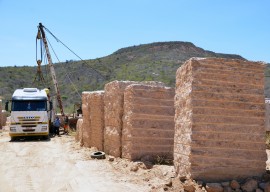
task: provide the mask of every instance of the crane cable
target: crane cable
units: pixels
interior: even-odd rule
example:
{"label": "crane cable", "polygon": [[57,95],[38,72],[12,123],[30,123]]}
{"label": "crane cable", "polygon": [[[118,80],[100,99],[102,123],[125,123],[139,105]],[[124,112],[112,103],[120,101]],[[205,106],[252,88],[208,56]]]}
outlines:
{"label": "crane cable", "polygon": [[[71,52],[76,56],[82,61],[85,63],[87,62],[84,60],[73,51],[66,45],[58,38],[48,29],[44,26],[43,26],[45,30],[49,33],[55,38],[57,42],[59,42],[64,46]],[[94,72],[95,70],[95,74],[96,73],[105,80],[106,78],[99,72],[90,66],[89,66]]]}
{"label": "crane cable", "polygon": [[[71,80],[67,71],[64,67],[64,66],[60,64],[60,65],[63,69],[64,70],[67,77],[71,83],[76,92],[79,96],[80,98],[81,96],[81,95],[78,91],[78,90],[72,80]],[[60,61],[58,57],[51,44],[47,36],[47,40],[49,44],[49,45],[51,48],[53,52],[59,63],[60,63]]]}
{"label": "crane cable", "polygon": [[[36,61],[38,61],[37,50],[38,39],[42,38],[40,37],[40,33],[39,30],[36,38]],[[40,57],[41,62],[43,59],[42,54],[43,56],[43,51],[42,47],[43,49],[43,44],[41,40],[40,43],[40,52],[41,58]]]}

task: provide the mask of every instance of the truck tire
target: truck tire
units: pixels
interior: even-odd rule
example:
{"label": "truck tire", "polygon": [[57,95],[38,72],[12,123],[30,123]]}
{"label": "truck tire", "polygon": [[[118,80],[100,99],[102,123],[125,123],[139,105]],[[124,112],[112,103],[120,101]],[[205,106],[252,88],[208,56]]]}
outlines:
{"label": "truck tire", "polygon": [[48,140],[49,139],[49,135],[45,135],[47,136],[43,136],[44,141],[45,140]]}
{"label": "truck tire", "polygon": [[105,159],[106,157],[105,158],[105,153],[101,151],[99,151],[91,153],[91,158],[96,159]]}
{"label": "truck tire", "polygon": [[17,137],[13,136],[12,136],[10,141],[13,142],[11,141],[16,141],[17,139]]}

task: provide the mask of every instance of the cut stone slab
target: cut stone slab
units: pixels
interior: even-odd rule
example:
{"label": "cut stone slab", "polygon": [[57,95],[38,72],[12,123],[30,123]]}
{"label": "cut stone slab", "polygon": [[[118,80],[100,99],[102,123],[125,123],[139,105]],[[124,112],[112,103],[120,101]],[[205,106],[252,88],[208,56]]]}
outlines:
{"label": "cut stone slab", "polygon": [[121,157],[122,155],[122,134],[123,120],[122,120],[124,112],[124,91],[126,87],[132,84],[144,84],[151,85],[164,86],[164,83],[151,81],[147,82],[125,81],[115,81],[108,83],[105,85],[104,106],[105,119],[104,140],[104,151],[108,154],[112,155],[116,157]]}
{"label": "cut stone slab", "polygon": [[147,156],[151,156],[152,159],[156,160],[159,158],[173,160],[174,118],[174,103],[175,89],[169,87],[161,86],[149,85],[131,84],[125,89],[124,98],[124,110],[122,144],[122,157],[132,160],[140,160]]}
{"label": "cut stone slab", "polygon": [[267,160],[265,144],[265,110],[264,87],[264,71],[265,65],[260,62],[255,62],[233,59],[211,58],[193,58],[185,62],[177,71],[176,76],[175,117],[174,156],[174,163],[177,174],[181,177],[189,177],[193,179],[212,182],[236,179],[239,180],[253,176],[260,176],[265,172],[266,160]]}

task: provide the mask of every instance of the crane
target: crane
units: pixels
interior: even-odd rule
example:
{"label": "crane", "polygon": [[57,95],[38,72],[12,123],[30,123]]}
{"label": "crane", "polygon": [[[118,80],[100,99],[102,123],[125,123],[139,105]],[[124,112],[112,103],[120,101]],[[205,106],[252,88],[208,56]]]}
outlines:
{"label": "crane", "polygon": [[[56,94],[57,99],[60,110],[61,115],[64,116],[66,116],[65,115],[64,111],[61,97],[60,92],[58,85],[58,82],[57,82],[55,70],[53,65],[51,56],[48,45],[44,29],[44,27],[41,22],[40,24],[39,22],[38,29],[37,39],[41,40],[43,43],[45,48],[46,54],[48,60],[48,64],[52,78],[53,83]],[[37,62],[40,66],[41,61],[39,60]]]}
{"label": "crane", "polygon": [[[86,63],[86,61],[84,60],[79,56],[65,44],[50,31],[41,23],[39,23],[38,27],[38,31],[36,39],[37,39],[36,44],[39,39],[41,44],[40,46],[41,50],[41,60],[36,59],[38,60],[37,61],[38,66],[37,75],[34,81],[35,82],[36,80],[43,81],[43,84],[45,84],[45,81],[42,75],[41,68],[42,58],[43,52],[42,48],[45,47],[45,50],[48,62],[48,66],[50,71],[55,90],[59,108],[62,116],[65,116],[64,110],[59,88],[58,83],[56,78],[56,74],[53,66],[52,59],[49,49],[49,44],[52,49],[52,50],[59,62],[61,62],[60,61],[57,56],[49,41],[46,37],[45,31],[49,33],[56,41],[60,43],[84,63]],[[106,78],[98,71],[90,66],[88,66],[97,77],[101,79],[106,80]],[[81,99],[81,95],[69,76],[69,73],[66,73],[66,76],[69,80],[74,89],[77,93]]]}

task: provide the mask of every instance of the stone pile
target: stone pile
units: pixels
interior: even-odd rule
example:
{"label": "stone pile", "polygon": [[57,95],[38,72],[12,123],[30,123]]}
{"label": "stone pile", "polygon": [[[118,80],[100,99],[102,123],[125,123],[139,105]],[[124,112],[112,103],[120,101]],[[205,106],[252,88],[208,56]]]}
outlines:
{"label": "stone pile", "polygon": [[250,177],[242,180],[243,181],[232,180],[220,182],[213,183],[209,183],[200,181],[190,180],[183,180],[179,182],[179,178],[172,179],[171,182],[172,183],[168,188],[168,184],[164,186],[164,189],[168,191],[170,187],[174,189],[183,189],[178,191],[194,192],[197,191],[218,192],[231,192],[235,191],[240,192],[264,192],[262,191],[269,192],[270,190],[270,174],[266,173],[265,173],[261,176],[263,177],[258,177],[254,178]]}
{"label": "stone pile", "polygon": [[170,159],[173,160],[174,116],[175,112],[174,107],[174,100],[175,90],[172,88],[161,86],[151,85],[133,84],[126,87],[124,94],[124,112],[122,136],[122,157],[133,160],[139,160],[147,157],[153,160],[159,157]]}
{"label": "stone pile", "polygon": [[96,147],[99,150],[103,151],[104,135],[104,91],[96,91],[94,92],[90,92],[88,100],[90,108],[90,120],[91,124],[90,125],[91,129],[90,142],[92,147]]}
{"label": "stone pile", "polygon": [[265,171],[266,160],[265,141],[265,129],[264,124],[265,114],[264,91],[264,66],[262,63],[239,60],[214,58],[201,59],[197,58],[192,58],[177,70],[176,78],[175,115],[175,132],[174,163],[177,175],[181,177],[189,177],[197,180],[210,181],[215,181],[246,178],[252,176],[261,176]]}

